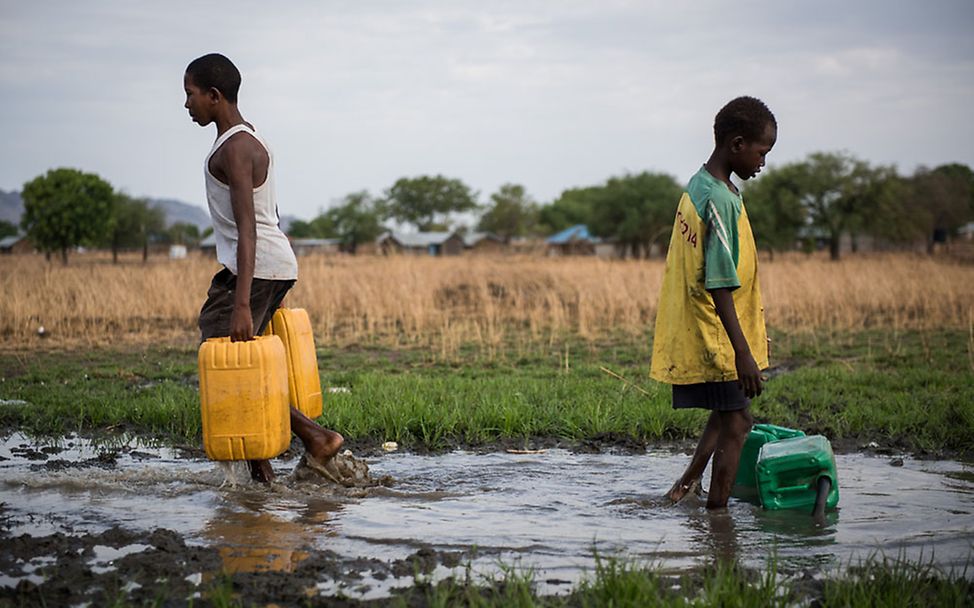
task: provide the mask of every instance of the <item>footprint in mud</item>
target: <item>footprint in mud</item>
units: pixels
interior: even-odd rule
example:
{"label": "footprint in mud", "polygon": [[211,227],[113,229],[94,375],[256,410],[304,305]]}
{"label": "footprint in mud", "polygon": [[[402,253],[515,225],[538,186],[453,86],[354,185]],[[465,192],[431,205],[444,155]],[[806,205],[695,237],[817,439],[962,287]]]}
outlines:
{"label": "footprint in mud", "polygon": [[350,450],[345,450],[327,462],[322,464],[304,454],[293,472],[292,477],[295,481],[333,484],[348,488],[366,488],[391,485],[393,480],[388,474],[377,479],[371,476],[367,463],[354,457]]}

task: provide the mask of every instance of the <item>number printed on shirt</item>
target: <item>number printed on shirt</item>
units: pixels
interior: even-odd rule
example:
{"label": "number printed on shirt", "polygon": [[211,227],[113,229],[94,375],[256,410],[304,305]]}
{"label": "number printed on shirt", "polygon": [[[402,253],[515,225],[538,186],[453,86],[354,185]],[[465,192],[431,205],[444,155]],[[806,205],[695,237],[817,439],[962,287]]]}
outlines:
{"label": "number printed on shirt", "polygon": [[680,211],[677,211],[677,221],[679,225],[681,234],[683,235],[687,242],[691,244],[695,249],[697,246],[697,233],[691,229],[690,225],[686,221]]}

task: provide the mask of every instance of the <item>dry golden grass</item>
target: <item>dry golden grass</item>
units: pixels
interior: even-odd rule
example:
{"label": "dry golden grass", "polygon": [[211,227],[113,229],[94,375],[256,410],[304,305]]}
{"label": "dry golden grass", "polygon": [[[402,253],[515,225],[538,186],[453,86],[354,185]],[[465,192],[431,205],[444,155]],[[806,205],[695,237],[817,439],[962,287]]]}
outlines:
{"label": "dry golden grass", "polygon": [[[300,258],[301,278],[285,304],[309,310],[318,344],[331,345],[372,342],[430,347],[446,354],[469,342],[492,349],[511,339],[534,341],[567,334],[593,339],[622,334],[641,335],[651,329],[663,270],[663,261],[608,261],[590,258],[488,257],[445,258],[308,256]],[[104,254],[76,255],[66,267],[38,256],[0,257],[0,332],[4,345],[15,348],[39,343],[38,328],[44,326],[48,345],[129,343],[192,344],[196,339],[196,317],[217,262],[196,255],[184,260],[151,259],[146,265],[131,257],[114,266]],[[761,278],[769,325],[788,331],[840,331],[873,327],[894,329],[969,328],[974,300],[974,266],[944,259],[908,254],[864,255],[833,263],[821,258],[795,254],[762,261]]]}

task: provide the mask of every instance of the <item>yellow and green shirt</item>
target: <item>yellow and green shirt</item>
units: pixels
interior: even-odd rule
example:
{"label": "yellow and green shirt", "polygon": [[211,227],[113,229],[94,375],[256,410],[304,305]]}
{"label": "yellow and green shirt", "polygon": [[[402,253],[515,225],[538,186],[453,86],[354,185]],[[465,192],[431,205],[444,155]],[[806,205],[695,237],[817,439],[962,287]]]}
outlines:
{"label": "yellow and green shirt", "polygon": [[651,377],[661,382],[678,385],[737,380],[733,347],[718,316],[708,289],[732,288],[735,308],[745,337],[760,370],[768,367],[767,337],[758,280],[756,248],[742,198],[702,168],[691,179],[680,201],[667,254],[666,265],[655,324]]}

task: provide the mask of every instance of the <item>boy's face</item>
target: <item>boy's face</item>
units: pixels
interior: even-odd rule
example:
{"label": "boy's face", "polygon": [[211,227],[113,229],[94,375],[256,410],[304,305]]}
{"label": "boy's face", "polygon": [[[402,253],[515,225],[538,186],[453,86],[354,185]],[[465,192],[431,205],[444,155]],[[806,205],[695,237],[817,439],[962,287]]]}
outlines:
{"label": "boy's face", "polygon": [[193,81],[192,76],[188,73],[184,75],[184,89],[186,96],[186,100],[183,106],[187,109],[192,120],[201,126],[205,126],[209,124],[213,121],[213,109],[215,105],[215,101],[212,94],[199,88]]}
{"label": "boy's face", "polygon": [[763,136],[754,141],[748,141],[742,136],[736,136],[731,142],[731,167],[734,173],[744,181],[757,175],[765,164],[766,157],[773,147],[776,141],[776,127],[770,123],[766,127]]}

